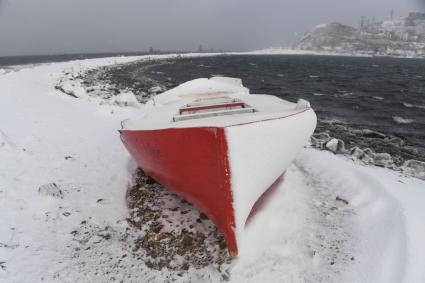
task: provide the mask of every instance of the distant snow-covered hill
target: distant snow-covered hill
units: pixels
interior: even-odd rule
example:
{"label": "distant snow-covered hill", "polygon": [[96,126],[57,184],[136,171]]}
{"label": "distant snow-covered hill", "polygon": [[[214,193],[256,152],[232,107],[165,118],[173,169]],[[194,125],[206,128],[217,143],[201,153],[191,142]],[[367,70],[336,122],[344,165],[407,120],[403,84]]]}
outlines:
{"label": "distant snow-covered hill", "polygon": [[300,40],[296,46],[297,49],[314,51],[318,52],[373,55],[384,56],[419,57],[425,57],[425,14],[412,12],[406,17],[400,18],[396,20],[383,21],[370,24],[362,24],[360,28],[356,28],[338,23],[323,24],[319,25],[309,32]]}

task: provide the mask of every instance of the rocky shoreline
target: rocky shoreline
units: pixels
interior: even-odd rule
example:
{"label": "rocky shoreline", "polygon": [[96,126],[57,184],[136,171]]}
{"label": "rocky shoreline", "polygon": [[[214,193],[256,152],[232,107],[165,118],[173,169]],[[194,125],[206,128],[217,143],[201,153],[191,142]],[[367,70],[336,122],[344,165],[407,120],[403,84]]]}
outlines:
{"label": "rocky shoreline", "polygon": [[335,154],[339,154],[347,156],[354,160],[358,160],[366,165],[370,165],[387,168],[393,170],[421,179],[425,179],[425,152],[410,145],[409,142],[402,138],[388,135],[367,129],[355,129],[347,126],[337,121],[322,122],[318,126],[310,141],[312,146],[321,150],[327,150]]}

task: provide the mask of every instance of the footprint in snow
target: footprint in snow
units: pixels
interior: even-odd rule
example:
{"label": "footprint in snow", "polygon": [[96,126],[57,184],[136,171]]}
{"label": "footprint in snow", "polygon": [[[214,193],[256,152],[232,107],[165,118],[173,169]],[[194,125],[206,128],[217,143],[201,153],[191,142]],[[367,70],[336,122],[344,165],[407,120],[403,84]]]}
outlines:
{"label": "footprint in snow", "polygon": [[47,183],[49,184],[45,184],[39,187],[38,191],[40,195],[45,196],[50,196],[56,198],[63,199],[64,195],[64,194],[60,187],[55,183]]}
{"label": "footprint in snow", "polygon": [[4,132],[0,130],[0,150],[5,149],[12,149],[13,147],[9,139]]}

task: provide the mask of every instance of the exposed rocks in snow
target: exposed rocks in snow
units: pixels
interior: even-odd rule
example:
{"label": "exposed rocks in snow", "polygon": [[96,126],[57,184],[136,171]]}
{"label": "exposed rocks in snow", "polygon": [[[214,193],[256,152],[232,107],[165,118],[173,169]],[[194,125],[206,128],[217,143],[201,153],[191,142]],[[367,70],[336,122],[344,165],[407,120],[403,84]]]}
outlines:
{"label": "exposed rocks in snow", "polygon": [[355,157],[353,158],[361,159],[365,154],[363,150],[362,151],[359,147],[355,147],[353,148],[352,148],[350,152],[351,156]]}
{"label": "exposed rocks in snow", "polygon": [[55,89],[56,89],[66,94],[76,98],[82,97],[86,95],[86,93],[85,89],[81,86],[81,82],[80,75],[75,75],[75,73],[74,73],[66,75],[55,85]]}
{"label": "exposed rocks in snow", "polygon": [[174,270],[187,270],[191,267],[198,268],[214,265],[219,267],[230,260],[223,235],[217,229],[214,224],[190,204],[167,190],[145,175],[142,170],[137,171],[137,184],[129,189],[127,199],[130,212],[130,217],[127,221],[133,226],[139,229],[144,233],[135,240],[136,250],[142,250],[146,255],[143,260],[148,267],[159,270],[166,268]]}
{"label": "exposed rocks in snow", "polygon": [[[320,121],[316,133],[311,137],[311,146],[324,150],[328,150],[336,154],[343,154],[350,155],[354,160],[358,160],[364,163],[403,172],[412,176],[423,179],[425,178],[425,169],[419,165],[425,163],[425,150],[415,147],[410,146],[408,141],[398,137],[388,136],[379,132],[366,129],[352,129],[336,122],[328,122]],[[384,150],[389,152],[378,152]],[[407,163],[412,165],[406,167]],[[406,162],[411,161],[411,163]]]}
{"label": "exposed rocks in snow", "polygon": [[393,164],[393,161],[391,155],[387,153],[375,153],[374,156],[374,164],[381,167],[391,168]]}
{"label": "exposed rocks in snow", "polygon": [[338,196],[334,199],[337,201],[344,203],[346,205],[350,204],[349,203],[347,200]]}
{"label": "exposed rocks in snow", "polygon": [[[72,248],[71,263],[74,269],[83,274],[81,280],[84,281],[88,278],[105,278],[104,282],[138,282],[141,278],[149,282],[190,282],[189,278],[196,278],[203,282],[212,277],[214,282],[219,282],[223,280],[222,278],[228,274],[224,264],[215,268],[212,261],[208,267],[198,269],[190,262],[180,255],[176,255],[175,260],[169,263],[159,256],[157,261],[147,254],[147,250],[141,246],[146,244],[141,242],[146,237],[151,237],[153,232],[147,233],[134,226],[129,227],[126,221],[122,220],[112,226],[102,226],[93,221],[89,218],[80,222],[80,225],[69,232],[73,239]],[[167,237],[156,242],[149,240],[150,246],[154,253],[162,250],[155,247],[163,245],[163,241],[167,241]],[[53,276],[66,281],[68,277],[66,273],[60,271]],[[171,267],[167,267],[168,263]]]}
{"label": "exposed rocks in snow", "polygon": [[[117,225],[109,226],[102,226],[91,221],[90,217],[82,222],[70,232],[74,243],[72,256],[76,269],[93,274],[106,272],[113,282],[117,278],[134,278],[129,274],[133,271],[127,267],[136,263],[149,277],[158,272],[165,274],[170,282],[180,278],[186,274],[193,274],[199,270],[200,273],[205,272],[205,268],[212,272],[216,278],[226,281],[229,277],[230,260],[224,238],[211,221],[193,206],[174,194],[170,192],[145,175],[142,170],[137,170],[136,175],[135,185],[128,188],[126,199],[130,214],[129,218],[121,220]],[[103,258],[100,267],[98,258]],[[102,203],[104,199],[98,199],[97,203]],[[159,279],[153,281],[164,281]],[[198,278],[206,278],[202,276]]]}
{"label": "exposed rocks in snow", "polygon": [[402,168],[404,172],[412,176],[425,180],[425,162],[423,162],[415,160],[409,160],[407,161],[406,161]]}
{"label": "exposed rocks in snow", "polygon": [[395,20],[378,22],[362,26],[358,29],[339,23],[320,24],[302,38],[296,47],[302,50],[309,50],[319,52],[326,52],[350,54],[379,55],[410,57],[425,57],[425,14],[417,13],[410,13],[409,16]]}
{"label": "exposed rocks in snow", "polygon": [[375,153],[372,149],[368,148],[364,148],[366,149],[363,149],[363,156],[361,156],[360,160],[366,163],[370,164],[374,164],[374,161]]}
{"label": "exposed rocks in snow", "polygon": [[335,154],[338,153],[344,153],[345,151],[345,146],[343,141],[335,138],[333,138],[327,142],[326,145],[326,149],[327,149]]}
{"label": "exposed rocks in snow", "polygon": [[56,183],[47,183],[49,184],[45,184],[39,187],[38,191],[40,195],[49,196],[62,199],[63,197],[63,192],[60,188]]}
{"label": "exposed rocks in snow", "polygon": [[370,138],[376,138],[383,139],[387,136],[385,134],[378,132],[367,129],[363,129],[361,130],[354,130],[354,133],[357,133],[363,136],[363,137]]}
{"label": "exposed rocks in snow", "polygon": [[99,97],[106,101],[116,102],[114,97],[123,93],[132,93],[139,103],[146,103],[153,96],[167,90],[167,87],[174,86],[174,84],[169,82],[167,86],[159,83],[155,80],[151,78],[149,69],[153,66],[160,64],[166,64],[168,60],[142,60],[126,64],[104,67],[87,71],[84,75],[84,80],[82,84],[86,91],[92,97]]}
{"label": "exposed rocks in snow", "polygon": [[162,87],[158,86],[155,86],[151,88],[148,91],[149,94],[156,94],[160,93],[164,91]]}
{"label": "exposed rocks in snow", "polygon": [[326,143],[331,140],[330,134],[323,132],[319,133],[314,133],[310,139],[312,145],[316,147],[321,149],[325,149]]}

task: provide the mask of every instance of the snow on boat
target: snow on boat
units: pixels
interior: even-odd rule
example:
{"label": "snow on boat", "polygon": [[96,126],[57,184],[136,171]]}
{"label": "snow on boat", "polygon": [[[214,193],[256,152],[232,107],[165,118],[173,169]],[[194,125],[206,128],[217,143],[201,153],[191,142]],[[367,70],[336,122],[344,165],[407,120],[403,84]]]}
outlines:
{"label": "snow on boat", "polygon": [[277,185],[282,179],[284,173],[297,154],[304,146],[316,127],[316,116],[307,101],[303,100],[293,103],[268,95],[251,95],[239,79],[223,77],[214,77],[209,79],[203,78],[190,81],[156,96],[142,111],[140,118],[122,121],[121,139],[130,153],[144,171],[162,185],[178,194],[196,206],[210,218],[224,235],[231,255],[236,256],[239,242],[243,239],[244,227],[251,213],[259,207],[258,200]]}

